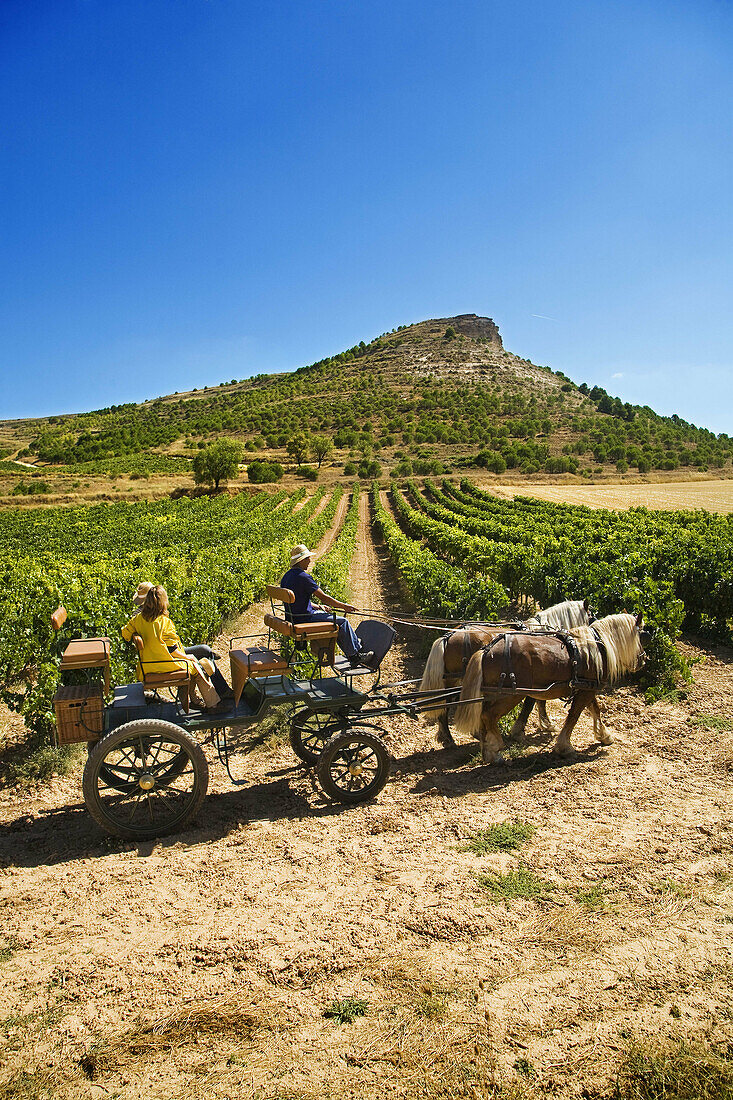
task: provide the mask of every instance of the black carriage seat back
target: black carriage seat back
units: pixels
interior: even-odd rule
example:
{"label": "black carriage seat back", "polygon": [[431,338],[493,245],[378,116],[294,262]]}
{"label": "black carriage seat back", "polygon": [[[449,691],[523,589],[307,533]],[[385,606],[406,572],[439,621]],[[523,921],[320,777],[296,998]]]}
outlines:
{"label": "black carriage seat back", "polygon": [[393,645],[396,634],[395,630],[387,623],[377,620],[362,620],[355,632],[361,643],[362,650],[374,652],[374,659],[370,664],[375,670],[380,666],[382,661]]}

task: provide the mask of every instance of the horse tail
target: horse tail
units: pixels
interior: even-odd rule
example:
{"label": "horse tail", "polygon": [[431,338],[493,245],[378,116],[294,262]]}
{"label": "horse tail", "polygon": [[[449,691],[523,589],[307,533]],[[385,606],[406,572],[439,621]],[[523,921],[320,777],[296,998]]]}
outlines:
{"label": "horse tail", "polygon": [[[418,691],[444,690],[445,663],[444,659],[445,643],[445,638],[438,638],[433,644],[424,670],[422,679]],[[445,708],[438,708],[424,712],[424,722],[429,725],[437,724],[445,713]]]}
{"label": "horse tail", "polygon": [[[460,699],[454,724],[457,730],[464,735],[477,735],[480,729],[483,701],[480,697],[482,692],[484,649],[479,649],[471,657],[465,671]],[[463,699],[478,701],[470,703],[463,703]]]}

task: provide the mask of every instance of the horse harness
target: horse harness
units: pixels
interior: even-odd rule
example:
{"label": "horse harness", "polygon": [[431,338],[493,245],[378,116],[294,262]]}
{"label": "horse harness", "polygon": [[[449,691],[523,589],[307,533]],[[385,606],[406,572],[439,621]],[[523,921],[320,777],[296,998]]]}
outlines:
{"label": "horse harness", "polygon": [[[561,641],[568,653],[571,667],[571,675],[568,685],[568,695],[571,696],[582,690],[595,689],[601,687],[605,677],[591,679],[581,674],[584,670],[580,650],[573,636],[567,632],[547,630],[531,632],[533,637],[554,637]],[[484,687],[483,692],[489,694],[513,694],[526,691],[529,693],[550,690],[517,687],[516,677],[512,664],[512,640],[516,633],[524,634],[525,632],[507,631],[498,635],[483,647],[484,652],[490,651],[499,644],[503,644],[502,669],[497,687]],[[601,656],[604,674],[608,666],[605,645],[595,628],[591,627]],[[464,673],[466,664],[464,659]]]}
{"label": "horse harness", "polygon": [[[451,638],[457,633],[462,633],[463,639],[462,676],[465,675],[468,663],[470,659],[475,651],[471,648],[469,630],[468,626],[462,626],[452,631],[444,636],[442,640],[444,653]],[[523,633],[529,632],[521,620],[518,620],[510,625],[514,629],[506,634]],[[499,635],[500,638],[505,635]]]}

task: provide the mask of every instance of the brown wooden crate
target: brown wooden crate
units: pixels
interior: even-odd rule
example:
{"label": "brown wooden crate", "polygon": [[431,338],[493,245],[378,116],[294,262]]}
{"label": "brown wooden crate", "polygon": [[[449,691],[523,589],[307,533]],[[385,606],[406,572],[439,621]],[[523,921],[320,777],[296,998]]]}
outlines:
{"label": "brown wooden crate", "polygon": [[100,684],[61,687],[54,696],[57,730],[57,741],[61,745],[97,740],[103,731],[103,703],[102,688]]}

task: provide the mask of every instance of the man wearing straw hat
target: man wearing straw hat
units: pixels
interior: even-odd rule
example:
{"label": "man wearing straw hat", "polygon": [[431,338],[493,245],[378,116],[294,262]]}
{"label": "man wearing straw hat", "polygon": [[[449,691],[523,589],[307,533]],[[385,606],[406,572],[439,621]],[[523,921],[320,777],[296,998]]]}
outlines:
{"label": "man wearing straw hat", "polygon": [[[359,611],[355,606],[343,603],[330,596],[320,588],[318,582],[307,570],[317,555],[304,544],[298,544],[291,552],[291,567],[281,580],[280,586],[292,591],[295,596],[295,602],[285,607],[286,617],[293,623],[333,621],[334,617],[326,611],[314,609],[310,597],[315,597],[320,603],[337,610],[342,610],[347,613],[353,613]],[[362,650],[360,640],[345,617],[338,616],[334,618],[338,627],[338,644],[353,668],[362,665],[369,667],[374,660],[374,652]]]}

